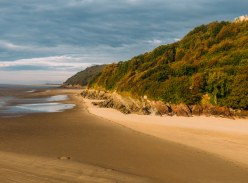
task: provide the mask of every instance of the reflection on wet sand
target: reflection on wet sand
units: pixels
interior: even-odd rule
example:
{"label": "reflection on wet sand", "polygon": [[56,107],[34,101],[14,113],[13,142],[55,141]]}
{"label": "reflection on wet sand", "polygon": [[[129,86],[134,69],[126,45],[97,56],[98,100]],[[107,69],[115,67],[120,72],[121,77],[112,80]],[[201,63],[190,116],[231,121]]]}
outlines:
{"label": "reflection on wet sand", "polygon": [[31,113],[36,113],[57,112],[63,112],[64,110],[73,108],[76,104],[69,104],[59,103],[59,102],[68,100],[68,96],[66,95],[56,95],[52,96],[43,98],[30,98],[26,99],[16,98],[9,96],[5,97],[1,97],[0,104],[0,116],[5,117],[13,117]]}

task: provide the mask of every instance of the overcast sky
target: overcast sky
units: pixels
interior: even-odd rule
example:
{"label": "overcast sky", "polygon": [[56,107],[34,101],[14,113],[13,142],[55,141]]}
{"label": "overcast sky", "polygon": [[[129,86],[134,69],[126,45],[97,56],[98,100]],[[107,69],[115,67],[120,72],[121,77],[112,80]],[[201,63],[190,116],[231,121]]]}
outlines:
{"label": "overcast sky", "polygon": [[159,45],[174,42],[180,39],[189,31],[196,26],[218,20],[233,20],[234,18],[248,13],[248,0],[0,0],[0,83],[33,83],[62,82],[68,77],[90,65],[96,64],[116,62],[122,60],[127,60],[134,56],[151,50]]}

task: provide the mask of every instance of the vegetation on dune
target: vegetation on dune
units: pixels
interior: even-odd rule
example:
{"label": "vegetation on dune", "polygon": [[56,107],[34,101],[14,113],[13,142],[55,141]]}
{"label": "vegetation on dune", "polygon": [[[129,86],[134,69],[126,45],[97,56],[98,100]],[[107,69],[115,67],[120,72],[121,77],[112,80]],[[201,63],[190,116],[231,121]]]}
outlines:
{"label": "vegetation on dune", "polygon": [[141,96],[146,95],[153,100],[160,100],[164,102],[177,104],[182,103],[189,104],[194,104],[203,103],[202,99],[205,94],[209,94],[210,101],[213,105],[224,106],[240,109],[248,109],[248,21],[240,22],[214,22],[207,25],[202,25],[189,32],[182,40],[175,43],[161,46],[150,52],[135,57],[128,61],[111,64],[104,67],[100,74],[94,75],[94,78],[90,80],[89,87],[98,87],[110,90],[116,90],[119,92],[128,93],[134,96]]}

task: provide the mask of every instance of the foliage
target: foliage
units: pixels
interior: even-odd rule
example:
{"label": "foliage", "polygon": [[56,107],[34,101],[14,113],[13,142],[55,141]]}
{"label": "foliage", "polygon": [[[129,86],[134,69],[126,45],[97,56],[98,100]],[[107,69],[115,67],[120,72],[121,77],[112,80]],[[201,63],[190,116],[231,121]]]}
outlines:
{"label": "foliage", "polygon": [[78,85],[87,86],[92,79],[100,73],[105,66],[106,65],[97,65],[89,67],[84,70],[79,72],[68,79],[66,80],[68,81],[64,82],[64,85]]}
{"label": "foliage", "polygon": [[201,102],[202,96],[206,94],[211,97],[211,101],[214,105],[225,106],[236,108],[248,109],[248,39],[248,21],[236,23],[226,22],[214,22],[207,25],[202,25],[196,28],[186,35],[182,40],[172,44],[167,45],[163,45],[150,52],[135,57],[128,61],[107,65],[100,74],[96,76],[89,85],[89,87],[101,87],[110,90],[116,90],[120,92],[127,92],[138,96],[147,95],[150,99],[161,100],[165,102],[176,103],[196,104]]}

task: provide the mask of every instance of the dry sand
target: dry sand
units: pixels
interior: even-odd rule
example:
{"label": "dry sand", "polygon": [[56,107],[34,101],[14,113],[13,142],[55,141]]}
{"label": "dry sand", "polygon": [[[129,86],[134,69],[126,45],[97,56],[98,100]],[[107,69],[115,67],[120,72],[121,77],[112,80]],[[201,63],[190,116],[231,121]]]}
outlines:
{"label": "dry sand", "polygon": [[91,100],[85,99],[83,100],[88,108],[89,112],[100,117],[113,121],[119,124],[140,132],[156,137],[200,149],[214,154],[238,164],[248,167],[248,119],[232,119],[200,116],[191,117],[163,116],[147,115],[149,116],[133,114],[127,115],[113,109],[103,108],[99,108],[93,105]]}
{"label": "dry sand", "polygon": [[[128,116],[123,116],[115,111],[111,110],[93,108],[89,106],[88,110],[93,113],[112,120],[116,113],[118,118],[115,122],[89,114],[79,95],[80,90],[52,90],[45,92],[31,94],[36,96],[41,95],[69,94],[71,98],[70,102],[74,102],[77,106],[73,109],[60,113],[33,114],[17,118],[0,118],[0,183],[18,182],[22,183],[41,182],[86,182],[131,182],[136,183],[140,182],[183,183],[217,183],[234,183],[246,183],[248,180],[248,171],[245,166],[231,162],[225,159],[204,151],[202,148],[195,148],[179,144],[184,140],[172,140],[183,137],[187,141],[196,141],[191,136],[187,137],[188,134],[194,134],[197,138],[201,136],[203,140],[207,135],[200,133],[204,126],[195,129],[191,127],[181,127],[170,125],[165,126],[154,123],[154,126],[150,126],[151,121],[145,121],[146,117],[137,116],[141,121],[136,119],[134,115]],[[213,135],[218,132],[208,129]],[[126,117],[134,119],[132,121],[126,121]],[[162,137],[164,133],[169,134],[167,138]],[[152,134],[159,131],[160,136]],[[71,157],[67,160],[65,157]],[[134,121],[133,125],[129,124]],[[122,121],[125,119],[126,123]],[[196,133],[200,130],[199,134]]]}

